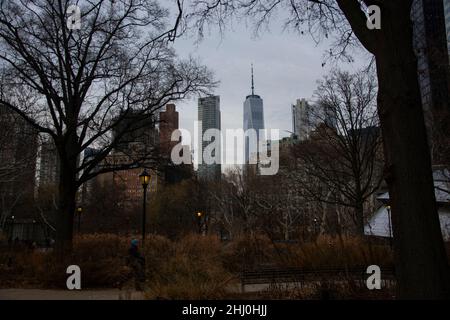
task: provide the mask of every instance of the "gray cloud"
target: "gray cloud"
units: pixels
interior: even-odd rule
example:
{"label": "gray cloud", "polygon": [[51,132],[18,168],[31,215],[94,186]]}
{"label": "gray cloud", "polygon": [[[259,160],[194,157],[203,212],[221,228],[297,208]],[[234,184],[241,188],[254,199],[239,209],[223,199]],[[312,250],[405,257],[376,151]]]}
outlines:
{"label": "gray cloud", "polygon": [[[233,31],[226,32],[222,39],[218,33],[211,32],[196,46],[195,39],[187,37],[179,39],[175,42],[175,49],[180,57],[186,57],[192,55],[199,58],[201,62],[215,72],[216,77],[221,83],[214,93],[221,96],[222,129],[231,128],[241,128],[243,119],[243,103],[246,95],[250,94],[250,64],[254,63],[255,75],[255,92],[264,99],[265,127],[291,131],[291,105],[298,98],[311,98],[316,88],[316,81],[329,71],[330,65],[322,66],[324,52],[329,48],[327,43],[316,45],[312,39],[306,35],[302,36],[292,32],[283,32],[278,28],[273,28],[271,32],[262,33],[259,37],[253,37],[252,32],[244,23],[234,24]],[[193,123],[197,118],[197,98],[178,103],[178,108],[180,112],[180,127],[193,131]],[[368,63],[368,55],[361,52],[356,52],[356,62],[338,66],[344,69],[355,69]],[[282,132],[282,136],[287,136],[288,132]]]}

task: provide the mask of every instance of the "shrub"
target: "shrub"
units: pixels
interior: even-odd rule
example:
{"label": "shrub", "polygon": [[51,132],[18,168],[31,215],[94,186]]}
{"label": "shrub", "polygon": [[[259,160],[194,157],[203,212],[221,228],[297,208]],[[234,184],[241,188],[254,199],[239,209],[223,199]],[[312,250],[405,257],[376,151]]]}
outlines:
{"label": "shrub", "polygon": [[[263,266],[308,268],[365,266],[376,264],[385,266],[392,265],[392,253],[388,245],[371,244],[362,238],[355,237],[337,238],[322,236],[313,242],[283,243],[275,243],[263,235],[255,235],[243,237],[225,243],[212,236],[202,236],[193,234],[176,241],[172,241],[162,236],[148,235],[144,252],[146,257],[147,287],[147,298],[181,299],[218,299],[232,296],[228,287],[238,284],[238,274],[244,269],[259,268]],[[74,249],[71,255],[60,261],[50,252],[31,251],[24,249],[13,251],[5,249],[0,251],[0,287],[50,287],[65,288],[67,276],[66,269],[68,265],[75,264],[82,268],[82,288],[105,287],[114,287],[124,279],[124,274],[131,271],[125,269],[125,260],[131,237],[127,237],[111,234],[88,234],[74,238]],[[281,295],[297,295],[293,290],[288,293],[274,293],[274,297]]]}
{"label": "shrub", "polygon": [[281,262],[285,265],[308,268],[333,267],[368,266],[372,264],[387,266],[393,266],[393,254],[389,246],[370,243],[367,239],[356,237],[347,237],[340,239],[336,237],[322,236],[315,241],[296,245],[291,245],[285,252],[284,258]]}
{"label": "shrub", "polygon": [[261,235],[251,235],[237,238],[232,241],[225,246],[222,251],[222,261],[225,268],[231,272],[240,272],[244,269],[251,269],[256,268],[261,265],[273,264],[277,259],[273,244],[268,237]]}
{"label": "shrub", "polygon": [[213,237],[204,237],[196,235],[190,235],[173,244],[173,250],[171,255],[166,257],[165,262],[159,265],[160,269],[156,270],[152,269],[149,276],[149,288],[147,292],[147,297],[152,298],[175,299],[217,299],[225,297],[227,293],[226,287],[235,277],[224,269],[220,259],[221,245],[217,238]]}

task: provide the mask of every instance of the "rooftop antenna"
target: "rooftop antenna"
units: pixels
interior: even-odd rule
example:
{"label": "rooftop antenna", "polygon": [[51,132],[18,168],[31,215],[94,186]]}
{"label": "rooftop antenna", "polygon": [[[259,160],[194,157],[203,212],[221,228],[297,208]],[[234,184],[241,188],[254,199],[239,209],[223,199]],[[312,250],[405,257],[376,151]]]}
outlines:
{"label": "rooftop antenna", "polygon": [[253,64],[251,64],[251,83],[252,95],[254,95],[254,84],[253,69]]}

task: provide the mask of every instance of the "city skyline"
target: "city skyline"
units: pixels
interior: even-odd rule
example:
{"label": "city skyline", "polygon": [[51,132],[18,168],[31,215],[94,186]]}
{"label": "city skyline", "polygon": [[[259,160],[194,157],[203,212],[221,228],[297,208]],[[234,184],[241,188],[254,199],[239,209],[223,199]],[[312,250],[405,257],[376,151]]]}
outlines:
{"label": "city skyline", "polygon": [[[243,22],[237,22],[228,35],[222,38],[212,37],[206,34],[204,39],[197,44],[196,38],[184,37],[176,40],[174,46],[178,54],[184,58],[190,56],[198,57],[201,62],[212,70],[220,84],[212,93],[221,96],[222,129],[233,129],[242,128],[243,118],[242,104],[249,91],[249,85],[251,78],[248,68],[252,64],[257,71],[258,85],[258,92],[264,99],[265,129],[280,129],[280,138],[290,136],[292,128],[291,113],[291,105],[299,98],[305,98],[311,102],[316,86],[316,82],[320,79],[332,68],[337,66],[330,60],[322,67],[323,61],[322,57],[330,45],[330,41],[317,44],[308,36],[282,30],[282,18],[273,20],[270,32],[255,36],[251,28]],[[180,127],[194,133],[194,123],[197,119],[197,96],[176,103],[180,116]],[[354,54],[355,61],[350,64],[340,64],[341,69],[352,71],[366,66],[370,60],[369,55],[358,49]]]}
{"label": "city skyline", "polygon": [[[29,1],[0,1],[0,32],[2,74],[0,86],[0,299],[75,300],[91,299],[189,301],[181,308],[169,308],[176,316],[277,316],[270,300],[450,300],[450,69],[449,50],[450,0],[375,1],[345,0],[314,1],[218,0],[160,1],[112,0],[37,0]],[[200,301],[243,301],[220,306]]]}

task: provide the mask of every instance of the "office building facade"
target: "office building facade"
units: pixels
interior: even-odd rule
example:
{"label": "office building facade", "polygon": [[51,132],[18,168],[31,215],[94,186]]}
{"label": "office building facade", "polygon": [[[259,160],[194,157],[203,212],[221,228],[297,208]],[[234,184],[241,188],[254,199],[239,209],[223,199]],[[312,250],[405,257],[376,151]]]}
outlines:
{"label": "office building facade", "polygon": [[411,13],[413,24],[414,47],[418,62],[418,75],[426,126],[434,163],[439,163],[444,153],[441,147],[448,148],[448,137],[450,134],[450,127],[449,123],[450,115],[450,73],[448,49],[448,24],[446,32],[446,21],[449,15],[448,10],[448,1],[435,0],[437,1],[414,0]]}
{"label": "office building facade", "polygon": [[158,138],[155,115],[142,114],[142,111],[135,111],[131,110],[126,114],[119,115],[114,121],[119,121],[113,130],[113,139],[117,140],[114,149],[115,152],[120,152],[128,154],[133,154],[143,152],[148,152],[154,148],[158,143]]}
{"label": "office building facade", "polygon": [[[199,98],[198,103],[198,119],[201,123],[201,132],[199,132],[200,137],[203,137],[205,132],[209,129],[216,129],[221,130],[220,96],[210,96]],[[203,153],[205,149],[212,141],[205,141],[201,139],[199,154],[199,158],[201,161],[198,166],[198,177],[204,180],[218,180],[221,176],[221,140],[217,141],[218,148],[216,148],[215,153],[211,155],[217,159],[219,163],[207,164],[204,160]]]}
{"label": "office building facade", "polygon": [[297,99],[296,104],[292,106],[292,131],[294,135],[297,140],[301,141],[309,139],[311,133],[315,128],[319,122],[319,117],[314,113],[313,106],[308,103],[306,99]]}
{"label": "office building facade", "polygon": [[171,137],[173,132],[179,128],[179,114],[176,110],[175,104],[167,104],[164,111],[159,112],[159,140],[160,154],[166,158],[170,158],[171,150],[179,141],[171,141]]}
{"label": "office building facade", "polygon": [[39,179],[39,189],[46,188],[53,188],[59,184],[60,166],[59,156],[54,143],[52,139],[49,138],[41,142],[40,151]]}
{"label": "office building facade", "polygon": [[36,182],[36,166],[38,150],[38,131],[17,114],[8,108],[0,104],[0,177],[2,178],[0,182],[0,196],[2,197],[3,205],[7,206],[9,202],[13,203],[19,198],[34,198]]}
{"label": "office building facade", "polygon": [[444,0],[444,9],[445,19],[446,31],[447,45],[449,58],[450,60],[450,0]]}

